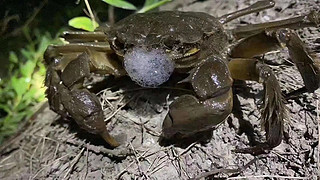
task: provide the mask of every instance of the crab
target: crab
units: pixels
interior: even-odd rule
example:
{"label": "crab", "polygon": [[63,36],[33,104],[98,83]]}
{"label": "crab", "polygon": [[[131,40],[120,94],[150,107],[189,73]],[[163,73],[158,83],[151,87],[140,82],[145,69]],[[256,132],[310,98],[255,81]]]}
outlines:
{"label": "crab", "polygon": [[233,108],[233,95],[232,86],[234,80],[256,81],[264,85],[264,93],[261,120],[266,133],[266,142],[243,151],[263,151],[278,146],[282,141],[284,121],[286,117],[286,108],[280,86],[274,73],[269,67],[256,57],[273,50],[286,46],[292,60],[297,67],[304,81],[304,87],[296,91],[314,92],[320,86],[320,69],[319,62],[311,56],[302,41],[294,30],[306,27],[318,27],[320,19],[319,11],[312,11],[308,14],[293,18],[268,23],[254,24],[228,29],[224,28],[225,24],[239,17],[273,7],[275,3],[270,0],[263,0],[251,5],[247,8],[219,17],[214,17],[206,13],[196,12],[164,11],[130,15],[110,27],[102,27],[93,32],[87,32],[67,31],[61,36],[70,43],[63,45],[50,45],[45,52],[44,58],[47,65],[47,70],[45,84],[47,88],[46,92],[50,108],[57,113],[64,117],[71,117],[82,128],[91,133],[100,135],[110,146],[115,147],[120,145],[107,131],[101,106],[97,96],[84,87],[84,81],[92,73],[111,75],[117,77],[128,76],[138,84],[145,87],[154,88],[158,87],[176,73],[186,75],[184,79],[178,83],[187,83],[194,93],[182,95],[171,103],[167,114],[162,125],[162,137],[168,139],[190,137],[197,133],[215,129],[228,118]]}

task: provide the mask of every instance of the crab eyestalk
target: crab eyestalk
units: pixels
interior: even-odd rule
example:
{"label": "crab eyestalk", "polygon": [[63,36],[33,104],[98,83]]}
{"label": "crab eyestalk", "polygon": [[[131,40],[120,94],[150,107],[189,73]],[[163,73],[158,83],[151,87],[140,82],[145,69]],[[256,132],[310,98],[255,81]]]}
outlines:
{"label": "crab eyestalk", "polygon": [[156,87],[162,84],[168,80],[174,70],[174,62],[170,58],[165,52],[164,50],[158,49],[148,49],[140,47],[135,47],[127,52],[124,57],[124,67],[131,79],[141,86],[144,87]]}

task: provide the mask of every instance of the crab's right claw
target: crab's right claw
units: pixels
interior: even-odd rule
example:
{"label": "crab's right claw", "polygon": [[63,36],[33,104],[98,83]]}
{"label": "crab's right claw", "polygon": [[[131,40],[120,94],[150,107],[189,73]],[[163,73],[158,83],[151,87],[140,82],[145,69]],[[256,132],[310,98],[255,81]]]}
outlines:
{"label": "crab's right claw", "polygon": [[[83,53],[70,62],[64,69],[61,74],[60,70],[52,63],[48,65],[47,74],[45,82],[46,86],[48,87],[46,92],[51,109],[56,112],[62,116],[71,116],[77,123],[80,127],[86,130],[91,133],[101,135],[107,143],[114,147],[120,146],[119,144],[108,132],[105,125],[103,113],[100,103],[96,95],[90,92],[83,87],[83,81],[90,73],[89,55],[87,53]],[[55,61],[48,61],[51,62],[57,62]],[[55,59],[58,61],[60,59]]]}
{"label": "crab's right claw", "polygon": [[103,112],[99,101],[97,97],[86,89],[75,89],[70,91],[64,88],[61,93],[61,100],[63,105],[66,110],[77,123],[80,127],[91,133],[101,135],[105,140],[109,144],[113,147],[119,146],[119,144],[113,137],[108,134],[104,120]]}

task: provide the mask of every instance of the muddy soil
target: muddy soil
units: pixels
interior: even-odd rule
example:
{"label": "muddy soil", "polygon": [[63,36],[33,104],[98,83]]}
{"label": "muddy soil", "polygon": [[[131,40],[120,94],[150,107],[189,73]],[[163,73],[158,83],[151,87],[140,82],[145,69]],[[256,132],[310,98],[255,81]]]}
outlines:
{"label": "muddy soil", "polygon": [[[162,122],[168,110],[168,105],[180,95],[186,93],[185,90],[167,87],[159,89],[146,89],[138,87],[127,78],[116,81],[110,79],[108,88],[99,93],[105,114],[108,130],[123,144],[118,148],[112,150],[98,137],[87,133],[80,129],[74,122],[61,119],[47,107],[33,120],[31,125],[25,128],[5,150],[0,157],[0,179],[188,179],[192,178],[199,179],[221,178],[238,179],[246,178],[251,179],[317,179],[319,175],[319,123],[318,112],[319,90],[313,94],[305,93],[286,102],[288,109],[288,117],[285,123],[285,135],[281,144],[266,154],[255,156],[248,154],[234,153],[235,149],[253,146],[256,142],[265,141],[265,137],[260,124],[260,111],[263,85],[253,82],[247,82],[246,87],[239,87],[237,96],[240,104],[225,122],[209,135],[205,141],[191,143],[178,146],[158,143]],[[252,14],[233,21],[229,24],[228,29],[240,24],[256,23],[282,19],[306,13],[314,9],[320,9],[320,1],[301,0],[297,1],[287,0],[277,0],[275,8]],[[204,1],[177,0],[161,8],[161,10],[201,11],[217,16],[243,8],[257,0],[210,0]],[[302,79],[298,72],[296,67],[292,65],[286,49],[282,49],[264,55],[265,61],[275,72],[280,82],[283,92],[289,92],[303,86]],[[320,32],[316,27],[297,31],[308,47],[316,53],[319,49],[320,42],[319,38]]]}

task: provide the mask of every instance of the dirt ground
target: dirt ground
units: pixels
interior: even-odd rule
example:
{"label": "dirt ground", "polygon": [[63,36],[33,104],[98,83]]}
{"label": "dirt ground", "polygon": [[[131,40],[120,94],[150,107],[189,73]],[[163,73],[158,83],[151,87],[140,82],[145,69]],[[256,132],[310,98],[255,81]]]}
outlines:
{"label": "dirt ground", "polygon": [[[127,79],[122,79],[121,83],[112,81],[107,89],[99,93],[105,114],[108,128],[111,134],[122,142],[121,146],[113,150],[109,149],[99,137],[87,133],[77,127],[75,123],[63,120],[47,108],[37,115],[36,119],[2,152],[0,159],[0,179],[176,179],[210,179],[218,178],[241,179],[319,179],[319,123],[318,112],[319,90],[313,94],[307,93],[286,102],[288,109],[289,118],[285,123],[285,135],[282,143],[267,154],[256,156],[232,152],[237,148],[251,147],[255,141],[264,141],[265,137],[260,125],[260,111],[262,92],[262,85],[248,81],[246,89],[239,90],[240,107],[235,108],[235,112],[243,111],[243,119],[237,118],[235,113],[212,133],[212,137],[206,143],[193,143],[180,147],[159,144],[159,136],[161,132],[161,124],[168,110],[168,105],[184,91],[167,87],[155,90],[140,88]],[[275,8],[246,16],[233,21],[229,27],[240,24],[256,23],[282,19],[306,13],[313,9],[320,9],[320,1],[314,0],[277,0]],[[257,1],[255,0],[210,0],[204,1],[176,0],[160,9],[165,10],[200,11],[217,16],[243,8]],[[283,92],[289,92],[302,86],[303,82],[295,66],[290,63],[287,50],[283,49],[265,55],[266,63],[270,64],[280,82]],[[307,28],[298,31],[304,42],[314,51],[319,53],[320,39],[320,30],[315,28]],[[242,128],[244,123],[248,129]],[[245,131],[251,128],[253,131]]]}

